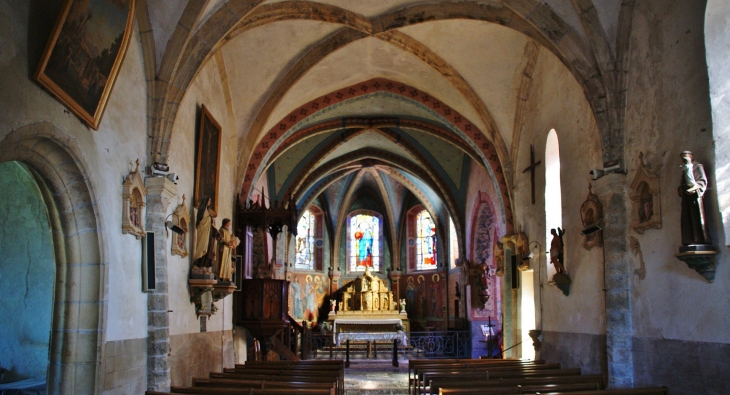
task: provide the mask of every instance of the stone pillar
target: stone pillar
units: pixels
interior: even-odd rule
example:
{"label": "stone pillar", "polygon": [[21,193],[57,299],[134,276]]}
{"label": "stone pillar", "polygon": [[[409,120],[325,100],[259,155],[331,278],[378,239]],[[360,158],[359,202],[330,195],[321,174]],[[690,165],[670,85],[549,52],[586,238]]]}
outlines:
{"label": "stone pillar", "polygon": [[145,185],[147,189],[147,230],[155,233],[155,256],[156,290],[148,292],[148,327],[147,350],[147,390],[165,392],[170,390],[171,380],[168,354],[170,349],[169,326],[168,280],[166,242],[167,238],[165,224],[167,209],[171,199],[176,195],[177,189],[176,185],[164,177],[150,177],[145,180]]}
{"label": "stone pillar", "polygon": [[594,181],[595,190],[603,206],[604,216],[603,224],[605,309],[607,349],[608,388],[629,388],[633,386],[634,374],[632,343],[631,268],[628,241],[629,222],[628,201],[626,190],[626,175],[613,173]]}

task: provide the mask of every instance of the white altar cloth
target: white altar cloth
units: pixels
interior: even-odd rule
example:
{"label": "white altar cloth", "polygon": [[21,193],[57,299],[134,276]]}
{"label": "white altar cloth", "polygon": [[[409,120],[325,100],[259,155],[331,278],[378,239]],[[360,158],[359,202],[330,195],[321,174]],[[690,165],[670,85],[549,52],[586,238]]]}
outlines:
{"label": "white altar cloth", "polygon": [[352,324],[361,325],[363,324],[368,325],[388,325],[386,324],[401,325],[402,327],[402,320],[397,318],[393,319],[357,319],[339,318],[334,320],[333,327],[333,332],[337,335],[337,324]]}
{"label": "white altar cloth", "polygon": [[337,347],[341,342],[345,342],[349,340],[360,341],[383,341],[400,340],[401,344],[405,346],[408,342],[407,335],[402,331],[396,332],[375,332],[359,333],[355,332],[335,333]]}

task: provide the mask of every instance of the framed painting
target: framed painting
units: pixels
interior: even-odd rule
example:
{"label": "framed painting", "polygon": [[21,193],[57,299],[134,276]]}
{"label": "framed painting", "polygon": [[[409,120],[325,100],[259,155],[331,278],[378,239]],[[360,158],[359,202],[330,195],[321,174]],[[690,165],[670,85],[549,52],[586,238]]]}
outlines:
{"label": "framed painting", "polygon": [[35,74],[36,81],[56,97],[88,125],[97,130],[126,51],[131,34],[134,14],[135,0],[67,0],[53,30]]}
{"label": "framed painting", "polygon": [[219,177],[219,171],[221,138],[222,130],[220,125],[212,116],[206,107],[203,104],[201,113],[196,156],[195,189],[194,194],[194,201],[195,207],[198,207],[203,197],[211,197],[210,208],[217,212],[217,196]]}

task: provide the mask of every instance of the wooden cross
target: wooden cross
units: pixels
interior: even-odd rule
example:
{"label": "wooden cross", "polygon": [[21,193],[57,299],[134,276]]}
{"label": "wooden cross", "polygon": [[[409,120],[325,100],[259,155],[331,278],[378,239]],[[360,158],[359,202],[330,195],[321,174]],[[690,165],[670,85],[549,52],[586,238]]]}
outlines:
{"label": "wooden cross", "polygon": [[532,144],[530,147],[530,164],[523,172],[523,174],[529,171],[531,172],[531,186],[532,200],[532,204],[535,204],[535,170],[536,166],[540,165],[541,161],[535,162],[534,148]]}

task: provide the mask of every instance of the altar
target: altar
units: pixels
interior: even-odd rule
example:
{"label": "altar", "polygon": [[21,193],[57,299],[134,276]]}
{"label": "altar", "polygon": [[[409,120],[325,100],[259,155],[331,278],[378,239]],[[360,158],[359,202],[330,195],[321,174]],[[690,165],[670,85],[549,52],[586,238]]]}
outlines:
{"label": "altar", "polygon": [[371,342],[385,341],[392,342],[392,348],[393,366],[398,366],[397,353],[399,343],[406,347],[408,340],[409,324],[404,302],[400,304],[393,298],[393,294],[382,279],[373,276],[367,267],[365,273],[353,281],[342,294],[342,300],[335,305],[339,308],[335,310],[333,301],[333,307],[328,317],[333,333],[333,342],[339,347],[343,341],[346,345],[346,367],[350,366],[350,341],[366,342],[369,357]]}

